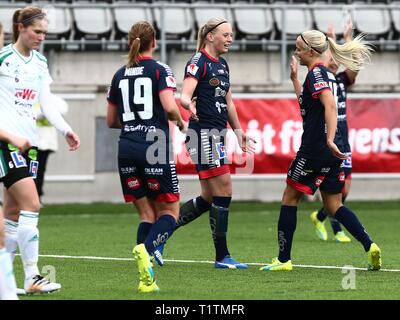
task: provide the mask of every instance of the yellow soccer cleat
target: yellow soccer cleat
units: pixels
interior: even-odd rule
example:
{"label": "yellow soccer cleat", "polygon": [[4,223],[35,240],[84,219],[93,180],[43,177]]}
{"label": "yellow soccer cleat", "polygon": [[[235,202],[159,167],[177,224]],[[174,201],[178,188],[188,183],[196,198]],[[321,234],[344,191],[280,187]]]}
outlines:
{"label": "yellow soccer cleat", "polygon": [[315,228],[316,235],[317,235],[319,239],[323,241],[327,241],[328,238],[326,229],[324,225],[324,222],[319,221],[317,217],[317,211],[315,211],[311,213],[310,218]]}
{"label": "yellow soccer cleat", "polygon": [[286,261],[288,262],[282,263],[280,262],[278,258],[273,258],[271,264],[267,264],[267,265],[260,268],[259,270],[264,271],[291,271],[293,268],[291,260]]}
{"label": "yellow soccer cleat", "polygon": [[151,286],[155,281],[154,273],[152,268],[153,266],[150,260],[149,254],[148,253],[143,243],[136,245],[133,249],[133,254],[138,266],[139,275],[140,281],[141,282],[146,286]]}
{"label": "yellow soccer cleat", "polygon": [[381,257],[381,251],[379,247],[374,243],[372,243],[370,248],[368,252],[367,251],[368,257],[368,270],[375,271],[381,270],[380,269],[382,264]]}
{"label": "yellow soccer cleat", "polygon": [[160,291],[160,290],[155,281],[149,286],[145,285],[141,280],[139,283],[138,292],[141,293],[149,293],[156,292]]}
{"label": "yellow soccer cleat", "polygon": [[343,243],[347,243],[351,242],[351,239],[342,231],[340,231],[335,234],[335,238],[336,242]]}

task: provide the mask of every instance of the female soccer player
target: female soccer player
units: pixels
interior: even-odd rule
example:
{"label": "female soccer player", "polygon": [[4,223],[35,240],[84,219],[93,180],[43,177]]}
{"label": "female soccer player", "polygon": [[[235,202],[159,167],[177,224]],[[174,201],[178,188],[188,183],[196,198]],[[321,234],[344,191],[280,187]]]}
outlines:
{"label": "female soccer player", "polygon": [[46,58],[37,51],[45,38],[48,24],[45,13],[38,7],[29,6],[15,11],[13,18],[13,43],[3,48],[0,52],[0,128],[28,139],[32,147],[23,154],[12,144],[1,142],[0,147],[4,157],[8,172],[1,180],[4,184],[4,213],[6,225],[6,248],[13,255],[19,246],[25,274],[24,290],[28,293],[41,293],[59,290],[62,286],[57,283],[52,283],[41,276],[37,265],[38,259],[39,238],[38,223],[40,204],[34,181],[38,166],[37,157],[37,137],[35,103],[39,101],[43,113],[50,122],[64,135],[71,150],[76,150],[80,144],[79,137],[75,134],[56,109],[49,103],[51,78],[49,74]]}
{"label": "female soccer player", "polygon": [[187,123],[182,119],[174,97],[176,83],[171,70],[168,66],[153,59],[153,53],[156,48],[155,30],[148,22],[142,21],[133,25],[129,33],[129,48],[128,63],[117,71],[112,80],[108,98],[107,124],[111,128],[121,128],[118,156],[119,173],[124,197],[126,202],[133,202],[140,215],[140,223],[137,234],[137,245],[133,248],[133,253],[137,261],[140,278],[138,292],[153,292],[159,290],[155,280],[149,256],[153,254],[156,247],[164,244],[174,231],[179,213],[179,189],[177,176],[171,148],[168,119],[176,122],[181,131],[187,130]]}
{"label": "female soccer player", "polygon": [[[5,233],[3,211],[0,206],[0,300],[18,300],[16,289],[16,286],[10,254],[6,251],[5,242]],[[11,134],[1,129],[0,130],[0,141],[12,144],[22,152],[31,147],[30,143],[28,139]],[[0,149],[0,178],[6,174],[8,170],[5,164],[2,151]]]}
{"label": "female soccer player", "polygon": [[[336,92],[338,108],[338,128],[341,132],[343,139],[343,153],[347,154],[347,159],[343,161],[342,165],[345,176],[345,183],[342,192],[342,202],[344,202],[349,192],[351,184],[352,160],[352,155],[348,137],[348,128],[346,112],[347,108],[347,91],[349,87],[353,85],[359,72],[347,69],[339,73],[337,73],[339,66],[332,57],[328,53],[326,64],[327,69],[335,75],[338,84]],[[328,216],[323,207],[316,211],[311,213],[310,217],[315,229],[317,235],[321,240],[326,241],[327,239],[327,232],[323,222],[326,218]],[[345,243],[352,241],[343,231],[339,222],[332,217],[329,218],[334,234],[336,242]],[[351,20],[347,23],[343,35],[345,42],[351,41],[352,29],[353,26]],[[332,26],[330,26],[328,30],[327,35],[333,39],[337,40]]]}
{"label": "female soccer player", "polygon": [[342,137],[337,129],[337,106],[332,92],[337,88],[337,81],[334,75],[323,66],[325,51],[329,49],[334,60],[352,70],[356,72],[361,69],[370,56],[370,47],[365,44],[360,36],[342,45],[338,45],[333,39],[326,36],[320,31],[312,30],[301,33],[297,38],[295,54],[301,65],[308,67],[308,73],[302,88],[299,81],[294,82],[295,91],[298,99],[303,120],[303,132],[301,145],[298,152],[289,169],[286,182],[286,187],[284,191],[278,224],[278,237],[279,253],[278,257],[273,259],[272,263],[260,268],[260,270],[292,270],[291,253],[292,242],[297,220],[297,206],[303,193],[314,194],[319,187],[325,210],[339,221],[363,246],[368,258],[368,270],[379,270],[381,266],[381,250],[372,240],[354,213],[342,204],[342,191],[344,183],[344,173],[340,163],[348,157],[339,149],[343,148]]}
{"label": "female soccer player", "polygon": [[215,262],[215,268],[247,268],[246,264],[240,263],[232,258],[228,249],[226,235],[228,228],[228,215],[232,194],[232,186],[229,166],[227,164],[227,156],[225,148],[225,138],[228,122],[234,131],[243,151],[253,153],[254,147],[248,142],[255,142],[242,131],[232,98],[232,92],[230,88],[230,80],[229,67],[225,59],[220,56],[227,53],[233,40],[232,28],[230,23],[225,19],[213,18],[199,29],[197,43],[197,53],[187,62],[180,104],[191,112],[188,135],[186,142],[187,148],[195,165],[200,179],[201,189],[201,195],[187,202],[181,207],[178,227],[184,225],[200,216],[203,212],[210,211],[210,224],[216,253]]}

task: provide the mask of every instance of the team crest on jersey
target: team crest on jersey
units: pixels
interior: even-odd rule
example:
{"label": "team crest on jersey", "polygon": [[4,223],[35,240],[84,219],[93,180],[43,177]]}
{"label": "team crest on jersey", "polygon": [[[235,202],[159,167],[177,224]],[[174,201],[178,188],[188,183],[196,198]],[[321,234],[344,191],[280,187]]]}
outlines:
{"label": "team crest on jersey", "polygon": [[189,65],[188,65],[187,69],[187,73],[191,74],[195,76],[199,68],[197,68],[199,67],[195,65],[197,64],[191,64]]}
{"label": "team crest on jersey", "polygon": [[209,84],[212,86],[217,86],[221,83],[220,82],[218,78],[212,78],[209,80]]}
{"label": "team crest on jersey", "polygon": [[172,88],[176,88],[176,82],[174,77],[172,76],[167,76],[166,78],[166,82],[167,86]]}

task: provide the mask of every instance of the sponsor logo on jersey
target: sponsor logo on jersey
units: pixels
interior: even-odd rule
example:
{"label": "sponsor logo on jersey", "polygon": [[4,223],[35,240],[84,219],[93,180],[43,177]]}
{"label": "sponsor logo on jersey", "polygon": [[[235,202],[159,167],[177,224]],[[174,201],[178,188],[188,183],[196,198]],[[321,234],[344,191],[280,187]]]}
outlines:
{"label": "sponsor logo on jersey", "polygon": [[199,68],[197,68],[199,67],[195,65],[197,64],[191,64],[187,66],[187,73],[191,74],[195,76]]}
{"label": "sponsor logo on jersey", "polygon": [[226,109],[227,108],[227,104],[221,103],[217,101],[215,104],[216,108],[217,108],[219,113],[223,112],[222,111],[222,109]]}
{"label": "sponsor logo on jersey", "polygon": [[217,86],[221,83],[220,82],[218,78],[212,78],[209,80],[209,84],[212,86]]}
{"label": "sponsor logo on jersey", "polygon": [[219,69],[216,71],[220,74],[225,74],[225,70],[221,69]]}
{"label": "sponsor logo on jersey", "polygon": [[220,143],[216,143],[216,148],[218,155],[219,159],[222,159],[227,157],[226,153],[226,149],[222,142],[218,142]]}
{"label": "sponsor logo on jersey", "polygon": [[321,171],[323,173],[328,173],[330,171],[330,167],[324,167],[326,168],[322,168]]}
{"label": "sponsor logo on jersey", "polygon": [[120,170],[122,174],[126,174],[135,173],[137,171],[136,167],[121,167]]}
{"label": "sponsor logo on jersey", "polygon": [[163,169],[161,168],[145,168],[144,171],[145,169],[145,174],[150,175],[163,175]]}
{"label": "sponsor logo on jersey", "polygon": [[174,77],[172,76],[167,76],[166,78],[166,82],[167,86],[172,88],[176,88],[176,82]]}
{"label": "sponsor logo on jersey", "polygon": [[[27,165],[26,160],[21,154],[19,151],[12,151],[14,152],[10,152],[11,157],[13,162],[15,166],[15,168],[26,167]],[[13,168],[13,166],[10,166],[10,168]]]}
{"label": "sponsor logo on jersey", "polygon": [[32,160],[30,163],[29,174],[33,179],[36,179],[37,177],[37,175],[39,163],[40,162]]}
{"label": "sponsor logo on jersey", "polygon": [[17,98],[29,101],[35,100],[35,99],[37,95],[37,91],[36,91],[32,89],[16,89],[15,95]]}
{"label": "sponsor logo on jersey", "polygon": [[124,132],[133,132],[137,131],[148,132],[156,132],[156,127],[154,126],[150,126],[140,125],[140,124],[135,126],[131,125],[125,125],[124,128]]}
{"label": "sponsor logo on jersey", "polygon": [[148,180],[147,181],[147,185],[149,189],[153,191],[157,191],[160,190],[160,183],[155,179],[150,179]]}
{"label": "sponsor logo on jersey", "polygon": [[336,82],[336,78],[335,77],[331,72],[327,72],[328,78]]}
{"label": "sponsor logo on jersey", "polygon": [[227,93],[226,90],[220,89],[222,88],[219,87],[215,88],[215,97],[221,97],[219,96],[225,97]]}
{"label": "sponsor logo on jersey", "polygon": [[314,84],[315,91],[316,90],[318,90],[322,88],[329,88],[329,86],[327,82],[325,81],[321,81]]}
{"label": "sponsor logo on jersey", "polygon": [[341,171],[339,175],[339,181],[341,182],[345,182],[345,175],[344,171]]}
{"label": "sponsor logo on jersey", "polygon": [[126,179],[126,184],[129,189],[134,189],[134,190],[138,189],[141,185],[139,178],[135,177],[130,177]]}

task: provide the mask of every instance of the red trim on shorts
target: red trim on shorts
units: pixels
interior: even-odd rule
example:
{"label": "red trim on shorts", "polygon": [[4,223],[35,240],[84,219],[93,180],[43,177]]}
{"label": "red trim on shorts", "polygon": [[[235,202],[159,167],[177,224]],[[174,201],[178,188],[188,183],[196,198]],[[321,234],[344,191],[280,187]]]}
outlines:
{"label": "red trim on shorts", "polygon": [[213,177],[219,176],[228,173],[230,173],[230,169],[228,165],[226,164],[224,165],[216,168],[199,171],[198,173],[200,180],[207,179]]}
{"label": "red trim on shorts", "polygon": [[345,180],[351,180],[352,178],[352,174],[351,173],[345,177]]}
{"label": "red trim on shorts", "polygon": [[132,195],[126,194],[124,194],[125,203],[135,202],[138,199]]}
{"label": "red trim on shorts", "polygon": [[180,200],[180,194],[178,193],[167,193],[165,194],[160,194],[156,197],[156,201],[159,202],[169,202],[167,203],[175,202]]}
{"label": "red trim on shorts", "polygon": [[309,187],[293,180],[291,178],[287,178],[286,181],[286,183],[290,185],[298,191],[311,195],[315,194],[314,193],[314,191]]}

